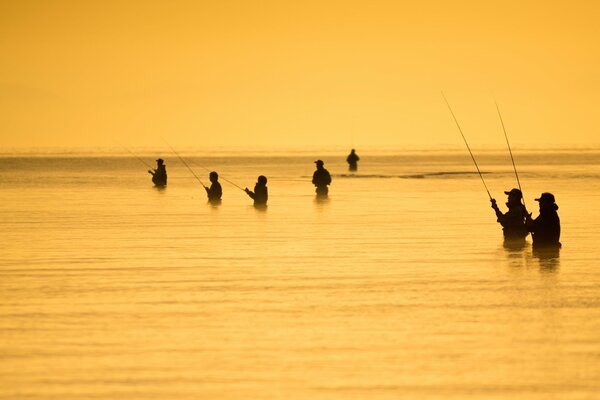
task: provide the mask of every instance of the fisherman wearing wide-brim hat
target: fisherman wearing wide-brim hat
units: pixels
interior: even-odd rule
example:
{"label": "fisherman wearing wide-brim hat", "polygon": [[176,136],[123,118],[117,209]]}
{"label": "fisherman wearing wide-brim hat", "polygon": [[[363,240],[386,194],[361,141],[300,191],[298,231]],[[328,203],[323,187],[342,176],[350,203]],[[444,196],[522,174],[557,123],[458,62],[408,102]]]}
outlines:
{"label": "fisherman wearing wide-brim hat", "polygon": [[534,199],[539,202],[539,206],[540,214],[536,219],[532,219],[529,213],[527,217],[527,224],[528,230],[532,233],[533,243],[533,247],[561,247],[560,238],[560,220],[557,213],[558,207],[555,201],[555,196],[551,193],[545,192],[540,195],[540,198]]}
{"label": "fisherman wearing wide-brim hat", "polygon": [[166,167],[162,158],[156,159],[157,165],[156,169],[147,171],[152,175],[152,182],[157,186],[166,186],[167,182],[167,178]]}
{"label": "fisherman wearing wide-brim hat", "polygon": [[522,202],[522,194],[519,189],[513,188],[512,190],[503,192],[508,196],[506,205],[508,209],[507,213],[502,213],[498,207],[494,198],[490,200],[497,217],[497,222],[499,222],[503,228],[503,232],[505,240],[524,240],[528,234],[528,230],[526,224],[526,218],[528,214],[526,209]]}

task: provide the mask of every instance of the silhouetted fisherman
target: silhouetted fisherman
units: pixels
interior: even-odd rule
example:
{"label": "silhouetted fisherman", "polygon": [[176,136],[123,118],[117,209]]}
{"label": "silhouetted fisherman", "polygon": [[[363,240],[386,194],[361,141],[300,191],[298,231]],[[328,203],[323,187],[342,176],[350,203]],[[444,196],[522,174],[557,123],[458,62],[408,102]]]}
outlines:
{"label": "silhouetted fisherman", "polygon": [[205,189],[207,193],[209,202],[214,203],[218,203],[221,201],[222,193],[222,188],[218,180],[218,173],[214,171],[209,173],[209,177],[211,184],[210,188],[205,186]]}
{"label": "silhouetted fisherman", "polygon": [[254,206],[265,206],[267,202],[268,198],[267,178],[261,174],[258,178],[254,188],[254,193],[247,188],[245,188],[245,192],[254,200]]}
{"label": "silhouetted fisherman", "polygon": [[324,167],[324,161],[320,160],[315,161],[317,170],[313,174],[312,182],[316,187],[316,193],[318,197],[327,197],[328,193],[328,185],[330,185],[332,180],[330,174]]}
{"label": "silhouetted fisherman", "polygon": [[356,171],[357,169],[357,163],[360,159],[360,157],[355,153],[355,149],[352,149],[350,154],[348,155],[347,160],[347,161],[349,165],[349,170],[352,171]]}
{"label": "silhouetted fisherman", "polygon": [[540,215],[534,220],[529,213],[527,217],[527,227],[532,234],[533,242],[533,247],[541,248],[546,247],[561,247],[560,238],[560,220],[557,213],[558,207],[555,202],[555,198],[553,194],[545,192],[541,194],[540,198],[534,200],[539,202]]}
{"label": "silhouetted fisherman", "polygon": [[491,199],[492,207],[495,211],[497,217],[497,221],[502,225],[505,240],[523,240],[528,234],[528,230],[526,225],[527,211],[521,200],[523,195],[519,189],[514,188],[510,191],[504,193],[508,195],[508,200],[506,204],[508,208],[507,212],[503,214],[498,207],[495,199]]}
{"label": "silhouetted fisherman", "polygon": [[156,160],[157,164],[157,168],[153,170],[147,170],[152,176],[152,182],[157,186],[165,186],[167,183],[167,178],[166,167],[164,164],[164,160],[160,158]]}

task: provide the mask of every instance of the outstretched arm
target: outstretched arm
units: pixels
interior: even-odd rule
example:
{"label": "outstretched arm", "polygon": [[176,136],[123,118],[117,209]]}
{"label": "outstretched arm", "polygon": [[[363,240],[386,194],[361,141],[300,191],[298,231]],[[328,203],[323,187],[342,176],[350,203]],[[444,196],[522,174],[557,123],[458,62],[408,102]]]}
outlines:
{"label": "outstretched arm", "polygon": [[491,199],[490,198],[491,206],[494,210],[498,219],[498,222],[502,222],[503,218],[504,218],[504,214],[500,211],[498,207],[495,199]]}
{"label": "outstretched arm", "polygon": [[253,199],[255,199],[255,193],[251,191],[247,188],[245,188],[245,192]]}

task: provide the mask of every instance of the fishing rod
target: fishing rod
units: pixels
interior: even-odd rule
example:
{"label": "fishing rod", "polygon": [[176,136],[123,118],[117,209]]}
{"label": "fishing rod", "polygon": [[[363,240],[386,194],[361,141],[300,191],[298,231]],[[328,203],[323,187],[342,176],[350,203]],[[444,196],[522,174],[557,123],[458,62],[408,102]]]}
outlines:
{"label": "fishing rod", "polygon": [[[239,189],[245,192],[245,189],[242,188],[238,185],[222,176],[223,175],[219,175],[220,178],[234,186]],[[195,165],[207,171],[208,172],[212,172],[212,171],[205,167],[194,162],[191,162]]]}
{"label": "fishing rod", "polygon": [[464,135],[456,117],[446,97],[442,91],[441,93],[451,113],[460,133],[469,152],[475,166],[483,184],[488,195],[491,201],[492,197],[485,182],[482,174],[480,170],[472,152]]}
{"label": "fishing rod", "polygon": [[128,148],[121,144],[122,143],[116,142],[138,160],[149,168],[152,169],[153,167],[151,166],[146,162],[138,156],[132,151]]}
{"label": "fishing rod", "polygon": [[512,152],[511,148],[505,127],[502,116],[501,115],[498,104],[496,100],[494,100],[504,133],[507,145],[511,159],[515,175],[518,185],[520,192],[521,190],[523,204],[525,207],[525,201],[523,195],[523,191],[522,191],[520,182]]}
{"label": "fishing rod", "polygon": [[200,183],[202,186],[206,188],[206,187],[202,181],[195,173],[193,170],[186,162],[175,150],[164,138],[162,138],[164,142],[168,145],[173,152],[182,162],[189,170],[193,175]]}

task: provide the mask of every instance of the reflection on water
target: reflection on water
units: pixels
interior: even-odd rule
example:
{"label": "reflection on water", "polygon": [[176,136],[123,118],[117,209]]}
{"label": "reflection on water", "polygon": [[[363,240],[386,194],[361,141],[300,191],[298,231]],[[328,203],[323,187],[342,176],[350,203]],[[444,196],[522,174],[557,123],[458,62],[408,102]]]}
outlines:
{"label": "reflection on water", "polygon": [[318,206],[318,208],[328,204],[330,203],[331,199],[328,195],[318,195],[314,197],[314,204]]}
{"label": "reflection on water", "polygon": [[504,240],[502,248],[510,267],[521,268],[536,266],[541,270],[545,272],[556,272],[560,264],[560,248],[553,247],[551,248],[545,248],[533,247],[528,241],[522,240]]}
{"label": "reflection on water", "polygon": [[255,210],[261,213],[263,213],[267,211],[267,207],[269,207],[265,204],[254,204],[253,207]]}
{"label": "reflection on water", "polygon": [[220,199],[215,199],[213,200],[209,200],[208,199],[207,204],[211,206],[211,208],[220,208],[218,207],[222,204],[222,200]]}
{"label": "reflection on water", "polygon": [[[598,167],[588,155],[583,169],[594,178],[572,179],[582,154],[552,157],[570,168],[545,164],[546,158],[520,157],[522,178],[534,192],[561,193],[563,233],[570,246],[560,254],[534,251],[529,242],[505,243],[477,176],[469,174],[447,174],[430,179],[428,173],[465,170],[466,157],[429,154],[374,158],[362,153],[361,171],[371,179],[336,179],[332,199],[315,199],[310,177],[297,180],[311,170],[314,157],[246,158],[242,155],[202,161],[239,183],[256,178],[257,170],[270,177],[269,210],[251,207],[247,195],[226,186],[223,205],[206,205],[206,193],[183,165],[170,162],[168,190],[151,190],[146,173],[135,159],[10,159],[0,163],[0,194],[0,228],[4,234],[0,255],[0,398],[55,399],[279,399],[286,396],[296,399],[544,399],[593,398],[600,390],[600,302],[597,233],[600,217]],[[492,191],[511,186],[515,178],[503,155],[477,158],[491,172],[485,177]],[[338,161],[326,160],[331,172],[346,172],[345,154]],[[428,175],[428,179],[389,179],[410,174]]]}
{"label": "reflection on water", "polygon": [[533,257],[537,259],[539,263],[542,270],[546,272],[553,272],[557,271],[560,265],[560,247],[551,247],[547,248],[533,247]]}
{"label": "reflection on water", "polygon": [[516,239],[512,240],[508,239],[505,239],[503,243],[503,248],[510,254],[519,254],[525,249],[529,247],[529,242],[528,242],[524,239]]}

